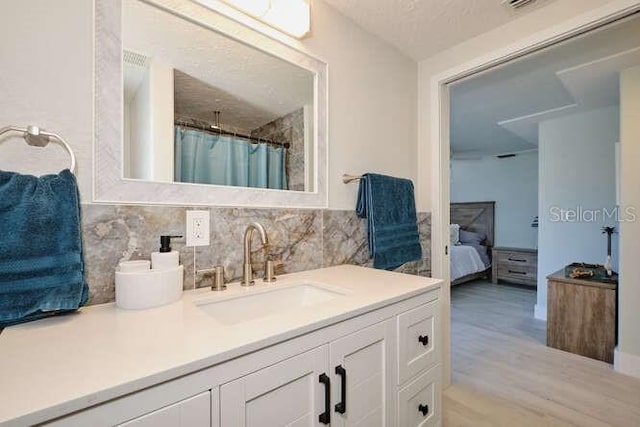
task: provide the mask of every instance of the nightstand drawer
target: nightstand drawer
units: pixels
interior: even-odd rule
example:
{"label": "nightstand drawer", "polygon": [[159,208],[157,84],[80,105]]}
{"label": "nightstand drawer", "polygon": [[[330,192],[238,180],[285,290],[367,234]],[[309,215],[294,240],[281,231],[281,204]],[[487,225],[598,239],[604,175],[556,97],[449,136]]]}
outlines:
{"label": "nightstand drawer", "polygon": [[532,286],[537,286],[537,251],[533,249],[494,247],[492,252],[493,256],[492,283],[497,283],[501,280],[507,282]]}
{"label": "nightstand drawer", "polygon": [[505,280],[511,279],[530,280],[537,280],[537,268],[533,266],[520,266],[518,265],[514,266],[510,265],[506,266],[501,264],[498,268],[498,278]]}
{"label": "nightstand drawer", "polygon": [[500,266],[504,265],[525,266],[537,266],[537,254],[533,253],[521,252],[498,252],[497,263]]}

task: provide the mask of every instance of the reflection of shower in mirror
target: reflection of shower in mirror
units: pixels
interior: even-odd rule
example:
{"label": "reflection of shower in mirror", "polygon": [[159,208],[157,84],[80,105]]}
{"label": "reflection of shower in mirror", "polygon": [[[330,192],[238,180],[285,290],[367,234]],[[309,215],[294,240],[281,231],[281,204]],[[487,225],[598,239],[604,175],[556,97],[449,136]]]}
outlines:
{"label": "reflection of shower in mirror", "polygon": [[123,87],[124,95],[123,174],[125,178],[166,183],[178,182],[304,191],[314,191],[315,97],[315,73],[139,0],[123,0]]}

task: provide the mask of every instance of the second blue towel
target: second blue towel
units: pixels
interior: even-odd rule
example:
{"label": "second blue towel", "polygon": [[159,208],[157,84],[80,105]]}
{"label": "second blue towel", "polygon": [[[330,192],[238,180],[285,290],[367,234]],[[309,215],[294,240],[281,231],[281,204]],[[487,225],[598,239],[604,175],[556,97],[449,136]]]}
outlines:
{"label": "second blue towel", "polygon": [[360,183],[356,211],[358,216],[367,219],[367,236],[369,251],[369,257],[373,259],[374,268],[392,270],[407,262],[420,260],[422,255],[416,216],[414,188],[411,180],[376,174],[363,174]]}

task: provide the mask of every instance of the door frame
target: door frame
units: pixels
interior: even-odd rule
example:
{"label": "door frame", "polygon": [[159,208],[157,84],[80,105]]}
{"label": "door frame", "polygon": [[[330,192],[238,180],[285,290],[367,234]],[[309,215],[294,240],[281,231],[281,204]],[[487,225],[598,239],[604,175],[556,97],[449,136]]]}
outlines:
{"label": "door frame", "polygon": [[428,189],[432,211],[432,244],[431,257],[433,277],[443,278],[445,284],[442,289],[443,367],[443,387],[448,387],[451,382],[451,312],[448,244],[449,246],[449,219],[450,187],[449,176],[450,146],[449,129],[450,113],[449,108],[450,102],[449,85],[455,82],[498,66],[503,65],[540,50],[581,35],[618,20],[622,19],[640,11],[640,0],[613,0],[607,4],[551,27],[522,38],[507,47],[500,48],[449,69],[431,77],[428,83],[431,127],[428,141],[420,140],[419,150],[423,149],[430,154],[427,165],[432,172]]}

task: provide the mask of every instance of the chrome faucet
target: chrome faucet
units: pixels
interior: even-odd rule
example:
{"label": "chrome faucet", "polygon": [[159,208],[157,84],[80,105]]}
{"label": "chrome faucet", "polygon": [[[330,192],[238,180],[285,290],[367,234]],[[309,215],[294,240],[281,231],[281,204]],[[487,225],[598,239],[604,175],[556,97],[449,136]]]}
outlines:
{"label": "chrome faucet", "polygon": [[264,246],[268,245],[268,238],[264,227],[255,221],[247,226],[244,236],[244,249],[243,272],[243,277],[241,283],[242,286],[249,286],[254,285],[252,264],[251,263],[251,245],[254,229],[259,232],[261,243]]}

